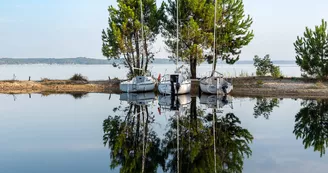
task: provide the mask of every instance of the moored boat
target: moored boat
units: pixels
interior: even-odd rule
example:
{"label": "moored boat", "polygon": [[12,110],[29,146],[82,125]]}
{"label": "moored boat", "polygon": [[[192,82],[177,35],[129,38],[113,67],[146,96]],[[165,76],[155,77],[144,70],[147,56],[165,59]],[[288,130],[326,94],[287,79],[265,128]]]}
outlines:
{"label": "moored boat", "polygon": [[128,92],[126,93],[133,92],[144,92],[153,91],[155,87],[155,82],[151,77],[143,76],[137,76],[132,79],[133,80],[125,81],[120,83],[120,90],[123,92]]}

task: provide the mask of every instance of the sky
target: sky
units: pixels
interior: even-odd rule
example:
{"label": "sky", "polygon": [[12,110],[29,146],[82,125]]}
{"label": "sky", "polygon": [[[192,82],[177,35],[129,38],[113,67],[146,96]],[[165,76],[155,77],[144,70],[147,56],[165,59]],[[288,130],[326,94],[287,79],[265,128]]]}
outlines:
{"label": "sky", "polygon": [[[23,58],[71,58],[80,56],[100,59],[105,58],[101,52],[102,41],[101,40],[101,31],[108,26],[107,20],[108,16],[107,8],[110,4],[116,6],[116,0],[0,0],[0,57]],[[245,10],[245,14],[249,14],[253,19],[252,29],[256,35],[250,44],[242,49],[241,60],[251,60],[256,55],[263,56],[269,53],[272,60],[295,60],[295,53],[293,44],[298,36],[303,35],[306,26],[312,28],[316,25],[321,24],[321,19],[328,19],[328,0],[244,0]],[[165,46],[161,38],[159,38],[153,47],[160,52],[156,54],[156,58],[166,58],[169,54],[164,50]],[[164,0],[156,0],[159,5]]]}

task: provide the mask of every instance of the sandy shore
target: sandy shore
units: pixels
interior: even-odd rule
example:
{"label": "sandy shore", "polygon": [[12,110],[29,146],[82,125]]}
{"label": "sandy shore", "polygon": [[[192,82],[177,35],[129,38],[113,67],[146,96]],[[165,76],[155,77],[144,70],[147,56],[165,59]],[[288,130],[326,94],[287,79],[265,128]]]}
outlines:
{"label": "sandy shore", "polygon": [[[328,81],[320,81],[316,79],[290,78],[276,79],[269,77],[244,77],[240,78],[227,79],[233,82],[234,87],[233,92],[230,94],[237,97],[239,96],[259,97],[259,96],[268,97],[282,97],[305,98],[328,98]],[[120,93],[119,88],[120,80],[102,81],[87,81],[89,82],[81,81],[59,80],[46,80],[44,81],[0,81],[0,93],[7,94],[39,93],[47,94],[48,93]],[[198,95],[198,82],[193,81],[191,95]]]}

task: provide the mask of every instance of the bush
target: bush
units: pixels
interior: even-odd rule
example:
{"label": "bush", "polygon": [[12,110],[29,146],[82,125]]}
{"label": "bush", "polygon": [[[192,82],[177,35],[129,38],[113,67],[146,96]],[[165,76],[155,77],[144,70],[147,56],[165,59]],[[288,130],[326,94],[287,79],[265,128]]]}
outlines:
{"label": "bush", "polygon": [[83,76],[80,74],[75,74],[68,80],[77,81],[88,81],[87,77]]}

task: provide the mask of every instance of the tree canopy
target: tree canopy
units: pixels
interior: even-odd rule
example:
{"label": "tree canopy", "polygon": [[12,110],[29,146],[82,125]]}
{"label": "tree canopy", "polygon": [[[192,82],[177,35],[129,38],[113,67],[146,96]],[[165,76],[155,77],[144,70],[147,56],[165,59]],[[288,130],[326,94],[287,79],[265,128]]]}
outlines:
{"label": "tree canopy", "polygon": [[304,76],[310,76],[322,78],[327,78],[328,74],[328,43],[327,22],[323,20],[322,21],[320,26],[315,26],[315,29],[313,30],[307,27],[302,38],[298,36],[296,41],[294,45],[296,53],[296,63],[301,67]]}
{"label": "tree canopy", "polygon": [[[168,51],[172,53],[171,59],[177,61],[176,52],[176,46],[177,38],[176,34],[177,30],[177,24],[179,24],[179,59],[189,64],[192,78],[196,78],[196,66],[201,63],[206,59],[210,62],[214,62],[214,68],[216,65],[216,59],[218,58],[230,64],[235,63],[239,58],[242,47],[247,45],[254,37],[253,32],[249,30],[253,20],[248,16],[245,18],[243,0],[218,0],[217,9],[216,20],[214,21],[215,6],[214,1],[202,0],[179,0],[179,21],[177,21],[176,4],[176,0],[168,0],[165,8],[166,16],[163,23],[163,34]],[[216,54],[213,60],[214,42],[214,22],[216,27]]]}
{"label": "tree canopy", "polygon": [[[142,75],[146,73],[148,69],[148,64],[152,62],[154,57],[154,51],[151,46],[155,41],[157,35],[159,34],[162,18],[164,14],[163,7],[158,9],[155,0],[117,0],[118,8],[111,6],[108,9],[109,14],[108,23],[108,28],[102,31],[102,42],[103,40],[102,51],[103,55],[110,59],[116,59],[123,58],[125,66],[129,69],[128,77],[132,77],[138,75]],[[144,40],[141,39],[142,29],[144,29]],[[143,2],[142,9],[141,8],[141,1]],[[142,22],[144,24],[142,28]]]}

